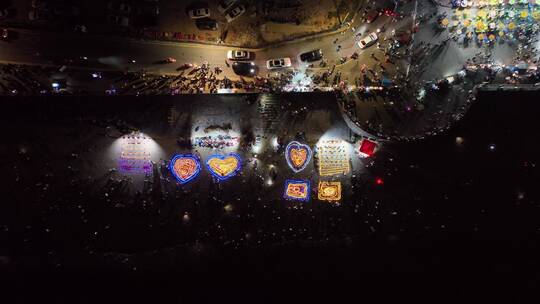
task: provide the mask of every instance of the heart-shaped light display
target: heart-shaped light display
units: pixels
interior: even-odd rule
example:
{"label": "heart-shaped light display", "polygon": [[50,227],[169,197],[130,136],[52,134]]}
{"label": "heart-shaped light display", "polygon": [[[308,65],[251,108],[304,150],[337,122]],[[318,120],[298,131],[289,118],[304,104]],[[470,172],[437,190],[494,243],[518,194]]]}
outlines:
{"label": "heart-shaped light display", "polygon": [[175,155],[169,163],[169,168],[174,177],[176,178],[179,183],[184,184],[192,180],[197,177],[201,170],[200,161],[196,156],[189,154],[182,155]]}
{"label": "heart-shaped light display", "polygon": [[218,154],[212,155],[207,159],[206,164],[211,174],[219,180],[225,180],[231,177],[236,175],[241,169],[241,159],[239,155],[235,153],[230,153],[226,155],[220,155]]}
{"label": "heart-shaped light display", "polygon": [[310,187],[310,182],[307,180],[286,180],[285,185],[284,198],[290,200],[309,201]]}
{"label": "heart-shaped light display", "polygon": [[299,172],[305,169],[311,159],[312,155],[312,151],[308,145],[302,144],[296,141],[293,141],[288,144],[285,150],[285,155],[287,162],[291,169],[295,172]]}

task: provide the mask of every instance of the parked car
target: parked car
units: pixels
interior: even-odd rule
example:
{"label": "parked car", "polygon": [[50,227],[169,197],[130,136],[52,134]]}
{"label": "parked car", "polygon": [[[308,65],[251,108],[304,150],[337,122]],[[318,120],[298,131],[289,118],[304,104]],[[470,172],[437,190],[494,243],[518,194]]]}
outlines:
{"label": "parked car", "polygon": [[3,40],[8,40],[9,38],[9,30],[5,28],[0,28],[0,38]]}
{"label": "parked car", "polygon": [[1,10],[0,11],[0,19],[5,19],[9,17],[10,15],[9,11],[7,10],[9,9],[3,9]]}
{"label": "parked car", "polygon": [[199,8],[197,9],[193,9],[188,12],[189,17],[193,19],[206,18],[210,17],[210,12],[209,8]]}
{"label": "parked car", "polygon": [[369,34],[369,35],[358,42],[358,46],[362,49],[364,49],[374,44],[378,39],[377,33],[373,32]]}
{"label": "parked car", "polygon": [[374,10],[376,9],[369,11],[367,15],[366,16],[366,21],[367,23],[371,23],[375,21],[378,17],[380,15],[378,10]]}
{"label": "parked car", "polygon": [[32,8],[43,10],[45,10],[49,9],[50,6],[48,2],[43,0],[32,0],[31,4]]}
{"label": "parked car", "polygon": [[80,12],[79,8],[75,6],[65,5],[57,5],[52,9],[52,13],[57,16],[67,17],[71,17],[78,16]]}
{"label": "parked car", "polygon": [[152,63],[156,64],[166,64],[175,63],[177,59],[170,57],[167,58],[163,59],[155,61],[155,62]]}
{"label": "parked car", "polygon": [[28,14],[29,20],[33,21],[42,20],[46,20],[50,18],[50,14],[46,11],[37,9],[32,9]]}
{"label": "parked car", "polygon": [[218,10],[220,13],[224,13],[226,11],[231,7],[238,1],[236,0],[221,0],[218,4]]}
{"label": "parked car", "polygon": [[317,49],[319,50],[315,50],[303,53],[300,56],[300,60],[306,62],[312,62],[320,60],[323,58],[323,54],[321,49]]}
{"label": "parked car", "polygon": [[287,57],[286,58],[272,59],[268,60],[266,63],[267,68],[271,70],[274,69],[286,68],[291,66],[292,64],[291,59]]}
{"label": "parked car", "polygon": [[149,4],[140,9],[140,13],[143,14],[153,15],[156,16],[160,14],[160,10],[158,5],[153,4]]}
{"label": "parked car", "polygon": [[252,59],[252,57],[253,53],[248,51],[242,50],[229,50],[227,53],[227,59],[232,60],[248,60]]}
{"label": "parked car", "polygon": [[243,76],[253,77],[256,73],[256,67],[254,62],[235,62],[232,64],[232,68],[235,73],[235,74]]}
{"label": "parked car", "polygon": [[194,64],[190,63],[184,63],[184,64],[180,66],[175,70],[177,71],[181,71],[189,69],[194,67]]}
{"label": "parked car", "polygon": [[120,2],[109,2],[108,5],[108,9],[115,12],[123,14],[129,14],[131,11],[131,6],[128,4]]}
{"label": "parked car", "polygon": [[231,22],[237,18],[244,13],[245,13],[246,10],[244,6],[242,5],[237,5],[228,12],[225,16],[227,22]]}
{"label": "parked car", "polygon": [[208,18],[203,18],[199,19],[196,19],[195,23],[196,23],[197,28],[200,30],[210,30],[214,31],[218,29],[218,23],[216,20]]}
{"label": "parked car", "polygon": [[111,15],[110,14],[107,18],[109,24],[127,27],[128,25],[129,27],[129,18],[125,16]]}

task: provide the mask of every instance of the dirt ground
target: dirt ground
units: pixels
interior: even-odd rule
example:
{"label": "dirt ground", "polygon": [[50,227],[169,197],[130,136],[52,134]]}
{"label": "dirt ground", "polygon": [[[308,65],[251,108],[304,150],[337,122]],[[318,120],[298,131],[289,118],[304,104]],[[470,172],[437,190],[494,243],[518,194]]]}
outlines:
{"label": "dirt ground", "polygon": [[[130,35],[134,36],[143,34],[146,38],[186,41],[196,41],[208,43],[225,44],[248,47],[257,47],[272,43],[288,40],[337,28],[342,21],[353,14],[360,0],[271,0],[267,1],[245,0],[240,0],[236,2],[245,6],[246,12],[228,24],[223,13],[219,12],[217,8],[219,0],[195,1],[162,0],[158,2],[150,2],[139,0],[119,0],[115,2],[126,3],[131,8],[129,13],[114,13],[107,8],[110,1],[104,0],[88,1],[80,1],[77,5],[80,13],[74,17],[63,17],[55,16],[47,20],[29,20],[28,14],[33,9],[30,0],[13,0],[10,6],[13,12],[10,17],[0,22],[0,25],[18,27],[64,31],[73,31],[76,24],[82,24],[86,26],[89,33]],[[194,19],[189,18],[187,12],[194,7],[208,7],[210,11],[210,18],[218,21],[218,29],[214,31],[200,30],[196,27]],[[155,6],[159,9],[159,13],[154,15],[152,24],[140,25],[141,11],[146,11],[150,6]],[[107,15],[122,15],[128,17],[130,25],[126,27],[113,26],[107,23]],[[340,18],[336,17],[338,9]]]}

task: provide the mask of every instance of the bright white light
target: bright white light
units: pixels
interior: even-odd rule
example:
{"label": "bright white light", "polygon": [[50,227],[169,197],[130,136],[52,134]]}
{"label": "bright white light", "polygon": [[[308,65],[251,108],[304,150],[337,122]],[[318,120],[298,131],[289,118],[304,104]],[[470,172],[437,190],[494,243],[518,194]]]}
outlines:
{"label": "bright white light", "polygon": [[280,146],[279,145],[277,137],[274,137],[272,140],[272,145],[274,149],[276,149]]}
{"label": "bright white light", "polygon": [[204,128],[201,128],[197,131],[193,131],[191,139],[192,144],[196,147],[198,147],[198,142],[205,142],[201,148],[213,149],[209,145],[212,143],[217,143],[219,142],[228,143],[221,146],[214,148],[226,152],[233,152],[237,150],[239,146],[240,134],[232,130],[221,130],[217,129],[204,132]]}
{"label": "bright white light", "polygon": [[53,89],[54,88],[58,88],[59,86],[59,84],[55,82],[53,83],[52,84]]}
{"label": "bright white light", "polygon": [[259,142],[254,143],[251,148],[252,153],[257,154],[261,153],[262,149],[263,149],[263,145],[264,145],[262,141],[257,141]]}
{"label": "bright white light", "polygon": [[149,136],[140,132],[132,132],[134,133],[127,134],[115,140],[109,149],[109,157],[115,162],[115,166],[121,167],[119,166],[126,162],[141,163],[146,160],[157,163],[161,159],[166,157],[160,146]]}

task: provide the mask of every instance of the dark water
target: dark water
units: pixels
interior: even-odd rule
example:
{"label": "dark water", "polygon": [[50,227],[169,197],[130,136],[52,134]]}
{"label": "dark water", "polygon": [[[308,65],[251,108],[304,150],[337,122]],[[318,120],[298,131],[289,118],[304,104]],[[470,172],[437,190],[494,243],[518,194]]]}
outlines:
{"label": "dark water", "polygon": [[[111,278],[134,277],[145,281],[148,274],[157,273],[205,281],[210,275],[212,283],[227,279],[232,275],[243,278],[304,279],[359,279],[360,274],[392,272],[439,275],[443,273],[459,278],[463,284],[485,283],[493,272],[520,276],[524,283],[534,281],[539,261],[540,236],[539,165],[540,139],[537,126],[540,108],[535,94],[483,93],[467,115],[447,133],[418,143],[388,144],[376,155],[374,165],[351,177],[350,189],[340,207],[314,202],[299,204],[266,197],[264,202],[258,201],[259,190],[245,183],[238,194],[224,194],[226,189],[209,184],[195,201],[193,193],[172,192],[168,197],[163,197],[164,184],[159,190],[140,194],[122,193],[114,203],[105,198],[99,182],[84,182],[78,170],[67,175],[80,181],[76,186],[65,186],[69,179],[57,180],[66,167],[59,168],[73,149],[68,143],[55,149],[48,144],[56,136],[50,131],[68,129],[76,145],[92,146],[94,129],[106,126],[105,120],[126,120],[131,125],[152,126],[154,132],[166,132],[168,111],[172,101],[162,98],[139,100],[128,99],[90,100],[50,99],[4,100],[3,125],[5,133],[1,152],[5,195],[1,206],[3,267],[16,273],[67,274],[96,271],[99,278],[114,273]],[[306,94],[278,98],[317,107],[332,102],[332,96]],[[188,210],[192,216],[189,223],[182,221],[181,215]],[[22,143],[33,147],[31,152],[20,154]],[[235,205],[232,213],[223,212],[223,206],[228,203]],[[36,153],[36,142],[47,148]],[[385,185],[375,185],[375,178],[382,178]],[[50,189],[43,191],[44,184],[36,184],[43,179]],[[455,137],[460,137],[464,140],[457,145]],[[120,209],[114,205],[121,201],[124,206]],[[200,97],[207,102],[216,97]],[[186,101],[186,111],[190,111],[190,101]],[[54,172],[54,176],[42,176],[47,172]],[[215,202],[211,194],[221,195]]]}

